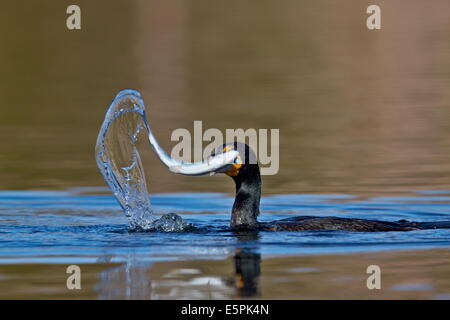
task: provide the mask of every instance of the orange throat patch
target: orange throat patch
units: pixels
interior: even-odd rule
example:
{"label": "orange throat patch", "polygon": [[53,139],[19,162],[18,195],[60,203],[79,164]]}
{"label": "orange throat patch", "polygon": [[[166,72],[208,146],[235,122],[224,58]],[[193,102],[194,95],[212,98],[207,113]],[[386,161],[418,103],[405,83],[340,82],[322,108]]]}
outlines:
{"label": "orange throat patch", "polygon": [[[240,156],[238,156],[237,160],[240,162],[232,164],[230,168],[226,171],[222,172],[229,176],[237,176],[239,173],[239,171],[242,166],[242,162]],[[223,152],[227,152],[233,149],[235,149],[231,146],[226,146],[223,150]]]}

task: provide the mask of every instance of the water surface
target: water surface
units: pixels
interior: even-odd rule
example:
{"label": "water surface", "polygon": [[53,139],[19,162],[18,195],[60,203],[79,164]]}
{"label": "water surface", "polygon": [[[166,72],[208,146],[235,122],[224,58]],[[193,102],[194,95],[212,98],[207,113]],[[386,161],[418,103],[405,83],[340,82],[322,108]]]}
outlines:
{"label": "water surface", "polygon": [[[330,271],[323,270],[323,263],[332,256],[353,254],[350,259],[357,261],[371,252],[390,252],[394,250],[416,251],[422,249],[450,248],[450,230],[425,230],[408,232],[355,233],[343,231],[257,232],[234,233],[228,229],[233,198],[225,194],[211,193],[151,194],[154,211],[158,214],[175,212],[197,227],[197,231],[177,233],[149,232],[131,232],[125,215],[112,196],[102,192],[107,188],[75,188],[67,191],[4,191],[0,193],[0,284],[14,290],[16,297],[50,298],[52,290],[56,290],[60,296],[77,297],[76,293],[65,290],[65,268],[70,264],[82,265],[87,274],[86,291],[80,293],[78,297],[117,298],[208,298],[208,292],[215,298],[257,297],[276,298],[275,291],[261,290],[260,283],[275,281],[281,286],[296,279],[299,275],[317,273],[331,277]],[[367,197],[342,194],[288,194],[263,197],[261,221],[268,221],[296,215],[337,216],[389,220],[409,219],[419,221],[450,220],[450,191],[433,191],[429,190],[397,196]],[[28,277],[39,276],[51,290],[34,288],[20,289]],[[364,281],[365,269],[356,272],[354,267],[344,267],[344,259],[341,264],[353,281]],[[313,298],[313,292],[300,289],[287,298]],[[167,290],[158,291],[153,283],[155,277],[160,279]],[[371,264],[385,265],[386,257],[372,259]],[[405,278],[406,284],[397,288],[413,289],[422,286],[408,283]],[[386,260],[391,264],[398,259],[395,254]],[[328,286],[325,282],[316,284],[324,291]],[[322,256],[311,262],[307,256]],[[429,275],[425,283],[436,278]],[[162,266],[164,274],[158,272]],[[59,270],[47,273],[51,269]]]}

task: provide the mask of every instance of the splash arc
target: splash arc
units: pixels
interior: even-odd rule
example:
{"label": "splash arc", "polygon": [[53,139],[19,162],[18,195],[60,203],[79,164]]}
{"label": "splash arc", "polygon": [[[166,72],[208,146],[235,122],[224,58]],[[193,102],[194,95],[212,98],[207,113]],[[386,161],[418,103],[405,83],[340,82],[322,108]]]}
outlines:
{"label": "splash arc", "polygon": [[[142,130],[146,131],[150,146],[163,164],[172,172],[180,174],[194,176],[208,174],[216,171],[233,163],[238,156],[238,152],[234,150],[214,156],[200,162],[186,162],[170,157],[160,145],[153,134],[148,121],[145,106],[140,93],[135,90],[127,89],[119,92],[112,102],[106,113],[104,121],[100,129],[97,139],[95,152],[97,165],[105,181],[127,216],[132,230],[153,230],[158,220],[152,210],[143,167],[139,152],[136,146],[138,138]],[[178,219],[168,219],[172,221]]]}

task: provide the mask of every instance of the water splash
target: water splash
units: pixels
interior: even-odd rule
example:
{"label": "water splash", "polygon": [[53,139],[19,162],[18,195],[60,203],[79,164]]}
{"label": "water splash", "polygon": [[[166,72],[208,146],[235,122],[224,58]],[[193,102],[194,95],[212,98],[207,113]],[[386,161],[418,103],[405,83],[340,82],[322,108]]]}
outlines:
{"label": "water splash", "polygon": [[175,214],[170,214],[158,219],[154,216],[148,194],[143,166],[136,145],[140,132],[144,129],[148,134],[149,143],[161,161],[173,172],[188,175],[201,175],[219,170],[234,162],[238,154],[234,150],[210,158],[202,162],[190,163],[171,158],[161,147],[153,135],[149,125],[143,100],[139,92],[134,90],[124,90],[119,92],[108,109],[97,139],[96,148],[96,158],[97,164],[107,184],[118,201],[129,220],[130,230],[145,231],[155,230],[168,231],[183,231],[192,227]]}

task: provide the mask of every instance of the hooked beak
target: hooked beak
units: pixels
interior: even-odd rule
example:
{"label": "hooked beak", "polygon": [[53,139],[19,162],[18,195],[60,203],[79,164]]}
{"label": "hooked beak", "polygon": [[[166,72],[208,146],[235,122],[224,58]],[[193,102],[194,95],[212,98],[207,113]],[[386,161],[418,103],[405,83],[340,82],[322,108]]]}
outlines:
{"label": "hooked beak", "polygon": [[[239,175],[239,171],[242,166],[242,160],[240,156],[241,155],[237,155],[232,163],[229,163],[222,167],[210,173],[210,176],[214,175],[218,173],[223,173],[231,177]],[[223,153],[225,153],[235,151],[233,147],[231,146],[225,146],[227,147],[223,148]]]}
{"label": "hooked beak", "polygon": [[223,167],[209,173],[210,177],[211,176],[215,175],[219,173],[224,173],[226,174],[233,166],[233,164],[228,164]]}
{"label": "hooked beak", "polygon": [[212,176],[221,173],[226,173],[233,168],[235,162],[238,160],[239,156],[238,154],[233,161],[228,163],[227,163],[221,167],[214,170],[210,172],[209,171],[209,176]]}

